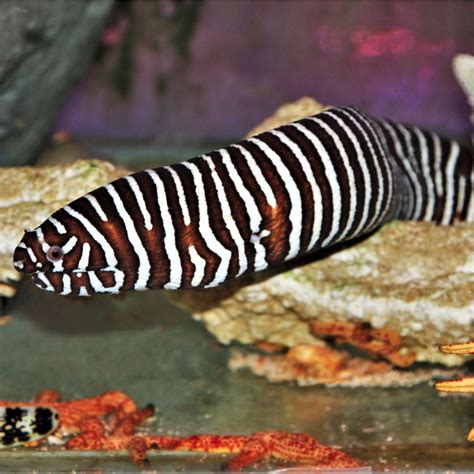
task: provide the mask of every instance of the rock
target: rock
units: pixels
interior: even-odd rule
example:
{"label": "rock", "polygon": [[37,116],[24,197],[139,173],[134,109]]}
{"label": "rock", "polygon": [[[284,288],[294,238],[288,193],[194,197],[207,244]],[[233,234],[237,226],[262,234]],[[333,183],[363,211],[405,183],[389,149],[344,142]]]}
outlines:
{"label": "rock", "polygon": [[24,164],[32,160],[40,149],[49,131],[58,109],[71,87],[82,75],[94,52],[112,6],[112,0],[57,0],[45,2],[34,0],[6,0],[1,4],[0,27],[0,44],[9,45],[0,49],[0,165]]}
{"label": "rock", "polygon": [[126,175],[129,171],[116,167],[110,163],[97,160],[79,160],[72,163],[38,167],[24,167],[0,168],[0,296],[11,297],[15,294],[15,288],[12,282],[17,281],[21,278],[21,274],[16,271],[12,264],[12,256],[15,247],[21,239],[25,228],[34,228],[42,222],[53,212],[73,200],[93,189],[117,178]]}
{"label": "rock", "polygon": [[453,62],[453,67],[454,73],[458,81],[465,93],[468,99],[468,103],[469,103],[472,109],[474,109],[474,56],[467,54],[459,54],[454,57]]}
{"label": "rock", "polygon": [[277,109],[271,116],[264,120],[250,131],[247,133],[246,138],[286,124],[292,121],[295,121],[311,115],[314,115],[332,107],[323,105],[314,99],[309,97],[303,97],[293,102],[284,104]]}
{"label": "rock", "polygon": [[[467,54],[457,54],[453,60],[453,68],[454,74],[460,85],[466,95],[469,106],[470,104],[471,112],[470,118],[472,123],[474,126],[474,56]],[[472,145],[474,148],[474,131],[471,132],[471,139]]]}
{"label": "rock", "polygon": [[174,301],[192,311],[195,319],[203,321],[207,328],[223,345],[234,341],[249,344],[265,341],[290,347],[305,343],[320,344],[321,340],[311,333],[309,324],[312,320],[364,322],[375,328],[386,328],[402,336],[403,349],[415,351],[417,361],[440,362],[449,365],[463,363],[459,357],[442,355],[437,350],[442,342],[462,340],[474,333],[474,224],[461,224],[455,227],[442,227],[428,223],[392,222],[364,241],[309,264],[272,276],[257,274],[250,280],[238,280],[231,284],[216,289],[184,291],[171,295]]}

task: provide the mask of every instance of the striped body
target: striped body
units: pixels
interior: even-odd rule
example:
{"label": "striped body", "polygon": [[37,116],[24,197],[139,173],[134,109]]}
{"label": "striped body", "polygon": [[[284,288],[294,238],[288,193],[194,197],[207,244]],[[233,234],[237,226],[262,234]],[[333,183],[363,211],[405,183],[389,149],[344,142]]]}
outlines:
{"label": "striped body", "polygon": [[152,288],[172,289],[213,287],[248,272],[254,272],[316,250],[363,235],[392,219],[428,220],[447,225],[462,220],[473,220],[472,159],[469,152],[456,143],[416,128],[373,118],[353,108],[334,108],[320,114],[265,132],[247,140],[179,164],[139,172],[97,189],[56,212],[35,230],[27,232],[15,251],[14,264],[19,271],[32,274],[37,285],[44,289],[64,294],[86,295]]}

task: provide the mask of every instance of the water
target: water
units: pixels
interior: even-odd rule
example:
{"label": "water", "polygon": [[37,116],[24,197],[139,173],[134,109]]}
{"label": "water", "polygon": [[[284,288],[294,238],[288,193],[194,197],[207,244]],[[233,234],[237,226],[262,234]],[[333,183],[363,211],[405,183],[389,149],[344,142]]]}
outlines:
{"label": "water", "polygon": [[[474,468],[474,450],[467,446],[465,438],[473,418],[472,399],[465,397],[441,397],[428,383],[411,388],[383,389],[361,389],[310,387],[302,388],[287,384],[272,384],[245,371],[232,372],[226,367],[230,348],[219,345],[203,326],[167,301],[162,291],[151,291],[115,297],[105,296],[87,299],[66,298],[40,291],[25,279],[9,308],[13,323],[0,328],[2,355],[0,359],[0,399],[29,400],[37,392],[47,387],[60,390],[65,399],[92,396],[107,390],[124,390],[141,405],[152,402],[159,409],[154,432],[185,435],[196,433],[237,434],[270,429],[307,432],[322,442],[344,447],[348,452],[368,461],[375,468],[459,469]],[[46,470],[63,465],[64,470],[79,469],[133,470],[124,454],[112,457],[107,454],[49,453],[2,450],[0,454],[0,470],[39,468]],[[200,456],[153,454],[152,464],[160,469],[212,470],[222,463],[222,457],[210,457],[203,465]]]}

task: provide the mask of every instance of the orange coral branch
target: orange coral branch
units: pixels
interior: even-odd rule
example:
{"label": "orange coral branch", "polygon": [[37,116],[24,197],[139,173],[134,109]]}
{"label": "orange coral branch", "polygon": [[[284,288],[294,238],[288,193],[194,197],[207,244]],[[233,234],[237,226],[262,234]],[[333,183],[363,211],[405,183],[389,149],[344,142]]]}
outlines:
{"label": "orange coral branch", "polygon": [[[442,392],[459,393],[474,393],[474,377],[462,377],[464,378],[435,382],[435,389]],[[474,341],[469,342],[440,345],[440,351],[447,353],[461,355],[466,354],[474,354]],[[474,441],[474,428],[472,428],[467,437],[468,441]]]}
{"label": "orange coral branch", "polygon": [[462,377],[464,378],[443,381],[435,382],[435,388],[439,391],[443,392],[460,393],[474,393],[474,377]]}
{"label": "orange coral branch", "polygon": [[[113,451],[127,449],[135,463],[142,465],[147,462],[147,450],[158,450],[194,451],[208,453],[236,454],[228,463],[227,467],[232,470],[239,470],[258,461],[273,458],[327,468],[348,468],[362,466],[359,462],[341,451],[321,444],[309,435],[298,433],[273,432],[259,432],[249,435],[214,435],[202,434],[183,437],[175,436],[135,435],[137,425],[153,414],[154,410],[151,405],[143,409],[139,409],[131,398],[122,392],[116,391],[107,392],[99,396],[70,401],[61,401],[58,392],[48,390],[40,393],[33,402],[18,402],[0,401],[0,406],[30,406],[47,405],[56,409],[60,416],[61,427],[71,433],[80,433],[66,443],[66,448],[73,450],[102,450]],[[106,422],[105,417],[113,415],[112,423]]]}
{"label": "orange coral branch", "polygon": [[325,321],[320,321],[316,320],[309,323],[310,330],[314,335],[335,337],[337,342],[342,343],[349,343],[362,350],[374,355],[382,356],[394,365],[401,367],[409,367],[416,361],[416,355],[412,353],[403,354],[401,351],[402,347],[402,340],[399,334],[393,331],[382,328],[372,328],[369,323],[360,323]]}
{"label": "orange coral branch", "polygon": [[441,345],[440,348],[441,351],[447,353],[463,355],[468,354],[474,354],[474,341],[462,343],[447,344]]}
{"label": "orange coral branch", "polygon": [[317,467],[331,468],[343,468],[360,467],[361,463],[341,451],[321,444],[309,435],[298,433],[274,432],[258,432],[248,436],[240,435],[193,435],[188,437],[146,436],[114,436],[98,438],[93,441],[89,438],[76,437],[67,444],[68,449],[83,450],[115,450],[128,449],[134,462],[143,465],[146,461],[146,452],[154,449],[224,454],[238,454],[229,461],[226,467],[231,470],[239,470],[254,463],[271,458],[307,464]]}

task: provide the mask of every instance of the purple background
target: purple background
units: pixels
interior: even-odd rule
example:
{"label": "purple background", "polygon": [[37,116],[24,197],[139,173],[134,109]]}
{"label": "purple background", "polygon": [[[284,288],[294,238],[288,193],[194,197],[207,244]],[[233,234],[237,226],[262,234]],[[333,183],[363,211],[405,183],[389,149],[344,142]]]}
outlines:
{"label": "purple background", "polygon": [[[152,48],[149,41],[138,42],[133,52],[132,89],[124,98],[102,78],[104,63],[92,65],[87,75],[75,89],[59,115],[55,128],[69,130],[74,136],[131,139],[149,139],[158,144],[182,144],[209,140],[228,141],[238,138],[282,103],[308,94],[326,104],[359,106],[367,111],[394,119],[420,125],[467,142],[470,131],[469,110],[465,98],[452,73],[451,62],[454,54],[473,51],[474,1],[245,1],[207,0],[203,5],[190,46],[190,56],[184,61],[177,60],[170,47]],[[148,18],[146,1],[133,4],[135,28],[148,28],[147,37],[153,36],[153,20]],[[157,93],[157,79],[164,74],[171,78],[164,93]],[[120,43],[108,47],[109,62]],[[161,33],[158,24],[156,30],[157,42]]]}

